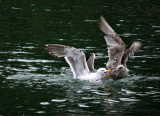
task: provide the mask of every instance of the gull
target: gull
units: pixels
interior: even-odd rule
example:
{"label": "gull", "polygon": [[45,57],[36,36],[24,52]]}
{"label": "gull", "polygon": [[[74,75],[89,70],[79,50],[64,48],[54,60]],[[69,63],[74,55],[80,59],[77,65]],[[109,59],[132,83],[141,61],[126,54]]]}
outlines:
{"label": "gull", "polygon": [[128,57],[131,56],[133,56],[135,52],[137,52],[141,46],[141,42],[133,42],[133,43],[126,51],[126,46],[120,37],[111,27],[104,18],[102,15],[100,18],[100,22],[99,27],[103,33],[104,32],[106,35],[104,37],[108,47],[108,53],[109,59],[106,65],[106,69],[111,70],[113,71],[109,73],[109,74],[112,79],[116,80],[124,78],[128,76],[129,69],[127,67],[126,62],[128,61]]}
{"label": "gull", "polygon": [[85,54],[81,51],[80,50],[73,47],[68,46],[59,44],[46,44],[45,47],[46,51],[48,51],[51,55],[59,57],[64,57],[66,61],[69,65],[73,73],[74,77],[75,78],[79,78],[77,79],[84,80],[95,81],[105,79],[107,77],[111,77],[108,74],[108,72],[112,72],[109,70],[104,69],[106,68],[101,68],[96,71],[94,68],[94,64],[95,54],[93,53],[90,54],[87,60]]}

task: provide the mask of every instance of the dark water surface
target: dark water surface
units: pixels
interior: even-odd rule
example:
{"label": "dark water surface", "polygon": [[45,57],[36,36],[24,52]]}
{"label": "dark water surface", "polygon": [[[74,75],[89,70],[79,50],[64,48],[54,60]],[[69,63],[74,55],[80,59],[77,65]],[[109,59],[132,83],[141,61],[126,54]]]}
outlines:
{"label": "dark water surface", "polygon": [[[113,0],[111,1],[101,0],[40,0],[0,0],[0,115],[4,116],[15,115],[83,115],[111,115],[115,114],[120,115],[160,115],[160,62],[159,64],[160,56],[160,1],[156,0],[132,0],[128,1],[122,0]],[[44,44],[50,43],[70,45],[81,49],[87,55],[93,51],[96,55],[95,68],[104,67],[108,57],[107,52],[107,47],[103,38],[104,34],[98,29],[98,22],[100,14],[104,16],[116,32],[120,34],[120,35],[128,47],[132,44],[133,41],[140,41],[144,44],[139,52],[133,57],[129,59],[128,64],[130,71],[129,77],[118,81],[108,80],[102,85],[86,81],[74,80],[72,74],[68,65],[63,58],[56,58],[49,55],[43,48]]]}

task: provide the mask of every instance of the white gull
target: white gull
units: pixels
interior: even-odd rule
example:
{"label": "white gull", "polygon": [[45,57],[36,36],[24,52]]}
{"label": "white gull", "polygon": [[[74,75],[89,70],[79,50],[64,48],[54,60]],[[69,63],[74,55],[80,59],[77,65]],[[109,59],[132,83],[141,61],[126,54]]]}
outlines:
{"label": "white gull", "polygon": [[95,81],[100,80],[104,78],[109,77],[109,75],[107,73],[111,71],[109,70],[104,69],[106,68],[101,68],[96,71],[94,68],[94,59],[95,55],[94,53],[90,54],[90,55],[87,61],[86,62],[86,57],[84,53],[81,51],[73,47],[57,44],[47,44],[46,43],[45,48],[49,53],[50,54],[54,56],[60,57],[64,57],[67,62],[69,65],[73,73],[75,79],[76,78],[83,80]]}

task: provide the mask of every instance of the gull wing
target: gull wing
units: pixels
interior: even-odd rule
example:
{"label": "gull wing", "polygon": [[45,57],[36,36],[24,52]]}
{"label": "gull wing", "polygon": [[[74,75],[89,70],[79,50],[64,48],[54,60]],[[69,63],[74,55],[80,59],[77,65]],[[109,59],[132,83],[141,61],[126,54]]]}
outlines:
{"label": "gull wing", "polygon": [[108,51],[109,59],[106,65],[108,69],[114,69],[119,65],[121,64],[121,61],[126,47],[124,43],[121,39],[120,37],[111,27],[103,17],[102,15],[100,18],[100,23],[99,27],[103,33],[104,32],[107,35],[104,37],[106,42],[108,46]]}
{"label": "gull wing", "polygon": [[96,54],[92,53],[88,56],[87,60],[87,64],[90,71],[91,72],[96,72],[96,70],[94,68],[94,63],[95,55]]}
{"label": "gull wing", "polygon": [[135,52],[137,52],[141,46],[142,45],[141,42],[134,42],[130,47],[130,48],[126,50],[122,58],[122,60],[121,64],[125,66],[127,69],[126,62],[128,61],[128,57],[131,56],[133,56]]}
{"label": "gull wing", "polygon": [[87,65],[86,60],[85,54],[81,51],[73,47],[57,44],[47,44],[46,43],[45,48],[49,53],[50,54],[54,56],[60,57],[64,57],[67,62],[69,65],[72,71],[75,78],[81,75],[85,74],[89,74],[89,70]]}

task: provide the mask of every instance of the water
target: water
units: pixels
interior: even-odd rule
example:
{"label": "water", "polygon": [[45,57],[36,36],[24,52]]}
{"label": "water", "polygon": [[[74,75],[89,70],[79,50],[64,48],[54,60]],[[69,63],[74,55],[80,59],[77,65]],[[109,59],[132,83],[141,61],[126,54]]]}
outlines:
{"label": "water", "polygon": [[[0,0],[0,76],[0,115],[4,116],[9,115],[115,115],[159,115],[160,97],[160,71],[160,65],[159,61],[160,57],[160,26],[159,22],[160,18],[159,13],[160,15],[159,1],[152,1],[146,0],[136,1],[132,0],[128,1],[107,1],[103,0],[93,1],[80,1],[76,0],[72,1],[59,0],[35,1],[32,0],[26,1],[19,0],[15,1],[10,0],[6,1]],[[68,65],[63,58],[56,58],[49,55],[44,49],[44,44],[52,43],[69,45],[80,49],[85,52],[86,55],[93,52],[96,54],[95,68],[104,67],[108,57],[107,54],[106,44],[103,38],[104,34],[98,29],[98,22],[100,14],[104,16],[116,32],[118,32],[128,47],[134,41],[141,41],[143,45],[140,51],[134,57],[130,58],[127,64],[130,71],[129,77],[118,81],[108,80],[103,84],[93,83],[86,81],[74,80]]]}

